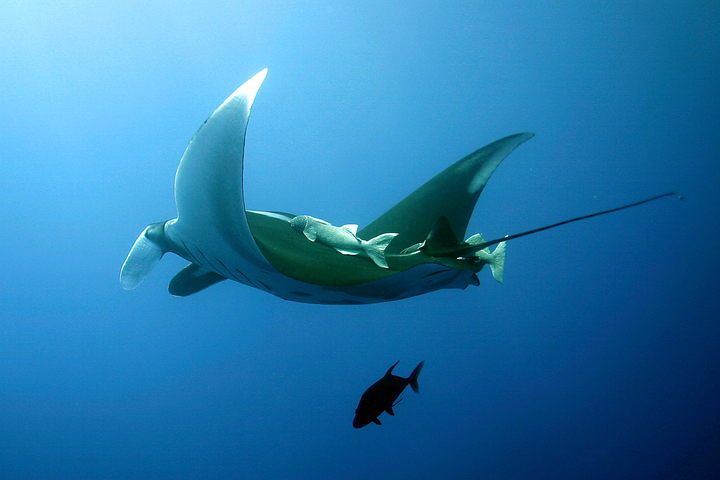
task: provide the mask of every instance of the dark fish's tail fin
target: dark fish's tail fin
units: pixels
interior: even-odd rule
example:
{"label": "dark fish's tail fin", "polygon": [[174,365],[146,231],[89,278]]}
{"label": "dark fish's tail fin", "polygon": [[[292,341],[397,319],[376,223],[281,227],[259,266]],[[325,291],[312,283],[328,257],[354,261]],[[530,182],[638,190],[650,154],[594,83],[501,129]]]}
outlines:
{"label": "dark fish's tail fin", "polygon": [[423,367],[425,361],[421,361],[415,368],[409,377],[408,381],[412,389],[417,393],[419,393],[418,378],[419,374]]}

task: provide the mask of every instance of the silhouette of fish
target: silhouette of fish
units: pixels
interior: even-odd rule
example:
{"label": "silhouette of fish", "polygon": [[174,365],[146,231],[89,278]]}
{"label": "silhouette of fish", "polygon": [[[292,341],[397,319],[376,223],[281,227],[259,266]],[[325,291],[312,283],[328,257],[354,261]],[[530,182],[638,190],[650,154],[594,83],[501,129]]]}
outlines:
{"label": "silhouette of fish", "polygon": [[398,361],[392,366],[382,378],[367,389],[361,397],[353,422],[353,427],[360,428],[365,426],[372,422],[381,425],[378,416],[384,412],[394,416],[393,407],[398,404],[401,399],[396,402],[396,400],[408,384],[417,393],[419,393],[418,376],[424,366],[424,361],[419,363],[407,379],[392,374],[393,369],[400,362]]}

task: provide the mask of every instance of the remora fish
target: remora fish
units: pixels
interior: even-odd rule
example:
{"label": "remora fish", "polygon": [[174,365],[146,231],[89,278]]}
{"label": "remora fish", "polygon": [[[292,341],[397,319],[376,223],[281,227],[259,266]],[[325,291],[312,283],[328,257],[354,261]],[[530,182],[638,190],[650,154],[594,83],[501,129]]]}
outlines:
{"label": "remora fish", "polygon": [[392,372],[398,361],[387,372],[384,377],[368,388],[361,397],[353,422],[353,427],[360,428],[372,422],[381,425],[378,416],[384,412],[394,416],[393,407],[399,403],[395,401],[408,384],[417,393],[419,393],[418,376],[424,366],[424,361],[419,363],[407,379],[393,375]]}
{"label": "remora fish", "polygon": [[394,233],[385,233],[366,241],[357,237],[357,231],[358,225],[350,224],[336,227],[322,220],[306,215],[300,215],[289,221],[292,228],[301,233],[309,240],[313,242],[318,242],[331,247],[342,254],[349,255],[365,254],[378,266],[382,268],[388,268],[384,253],[385,249],[398,234]]}

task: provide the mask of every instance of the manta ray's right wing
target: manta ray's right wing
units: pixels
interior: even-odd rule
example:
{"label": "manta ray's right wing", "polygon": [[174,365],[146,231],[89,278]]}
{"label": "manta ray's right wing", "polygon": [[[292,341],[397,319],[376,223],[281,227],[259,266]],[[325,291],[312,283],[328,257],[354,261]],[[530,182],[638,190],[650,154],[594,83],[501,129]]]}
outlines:
{"label": "manta ray's right wing", "polygon": [[179,217],[167,225],[167,233],[174,241],[182,243],[192,257],[202,266],[226,275],[232,268],[228,265],[221,265],[216,260],[222,258],[224,262],[240,269],[248,263],[266,268],[267,262],[255,244],[246,216],[243,192],[243,166],[245,135],[251,108],[257,92],[265,77],[267,70],[263,70],[240,87],[218,107],[199,129],[185,151],[177,171],[175,181],[175,198]]}

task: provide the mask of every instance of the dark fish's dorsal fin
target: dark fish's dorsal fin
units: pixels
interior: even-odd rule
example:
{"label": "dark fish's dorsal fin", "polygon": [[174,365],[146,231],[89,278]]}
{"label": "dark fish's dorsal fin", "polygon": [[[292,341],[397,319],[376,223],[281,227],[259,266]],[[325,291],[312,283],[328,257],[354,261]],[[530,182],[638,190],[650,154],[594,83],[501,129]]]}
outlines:
{"label": "dark fish's dorsal fin", "polygon": [[399,362],[399,359],[395,364],[394,363],[386,373],[385,375],[386,377],[391,375],[394,368]]}

